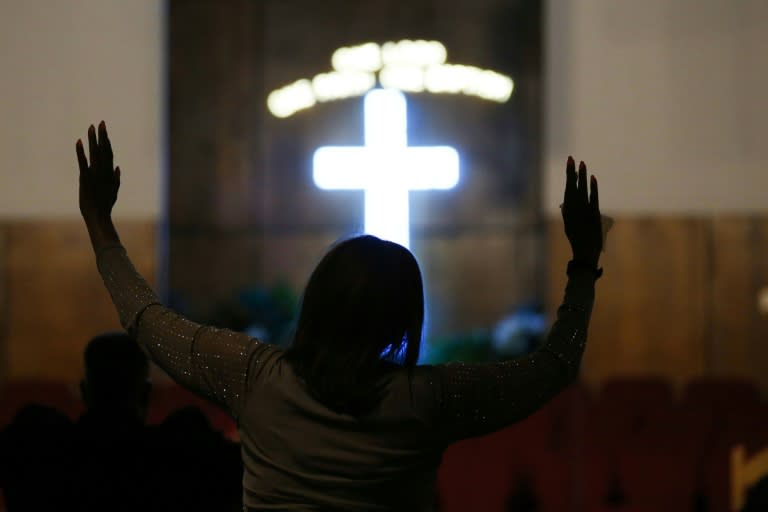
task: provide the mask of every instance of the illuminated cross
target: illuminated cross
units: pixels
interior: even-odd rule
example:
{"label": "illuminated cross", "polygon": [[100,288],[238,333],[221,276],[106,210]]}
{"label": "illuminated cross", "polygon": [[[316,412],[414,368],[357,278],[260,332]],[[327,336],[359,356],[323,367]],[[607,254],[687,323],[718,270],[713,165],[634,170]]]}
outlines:
{"label": "illuminated cross", "polygon": [[364,100],[364,117],[365,145],[352,147],[342,146],[328,146],[319,148],[314,152],[313,173],[314,181],[319,188],[329,190],[363,190],[365,194],[365,232],[409,247],[409,190],[451,189],[457,184],[459,176],[459,158],[456,150],[448,146],[430,146],[412,147],[407,145],[407,120],[405,96],[399,90],[377,89],[367,93]]}

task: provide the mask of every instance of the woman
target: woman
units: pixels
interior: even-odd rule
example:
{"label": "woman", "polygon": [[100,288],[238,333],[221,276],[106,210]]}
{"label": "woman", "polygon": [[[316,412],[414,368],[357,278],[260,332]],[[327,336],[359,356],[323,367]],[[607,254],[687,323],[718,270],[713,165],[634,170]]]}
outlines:
{"label": "woman", "polygon": [[286,352],[240,333],[198,325],[166,309],[131,264],[112,224],[111,214],[120,183],[120,168],[114,168],[111,144],[103,121],[97,130],[88,128],[89,160],[79,139],[75,145],[80,169],[80,207],[96,256],[98,268],[117,308],[122,324],[154,361],[183,386],[222,405],[236,418],[242,442],[244,504],[248,510],[288,510],[423,511],[432,509],[436,471],[445,448],[454,441],[498,430],[531,414],[576,379],[586,339],[602,242],[597,183],[593,176],[589,197],[586,167],[581,163],[577,174],[573,158],[568,158],[563,213],[565,229],[573,250],[564,300],[547,340],[533,355],[501,363],[417,366],[423,318],[423,291],[418,265],[408,250],[368,235],[340,243],[325,256],[311,276],[304,295],[293,347]]}

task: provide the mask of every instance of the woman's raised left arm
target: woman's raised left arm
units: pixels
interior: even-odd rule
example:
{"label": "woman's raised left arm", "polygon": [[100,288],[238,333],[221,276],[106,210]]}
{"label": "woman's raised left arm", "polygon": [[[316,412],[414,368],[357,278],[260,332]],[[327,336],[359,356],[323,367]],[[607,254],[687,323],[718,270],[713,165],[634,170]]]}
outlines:
{"label": "woman's raised left arm", "polygon": [[111,216],[120,184],[120,169],[113,167],[113,155],[105,124],[99,124],[98,137],[92,125],[88,131],[90,166],[80,139],[75,145],[80,171],[79,205],[96,255],[98,269],[111,296],[123,327],[132,335],[153,361],[184,387],[223,406],[236,418],[240,415],[248,387],[249,378],[276,349],[244,334],[197,324],[164,307],[154,292],[134,267],[121,244]]}

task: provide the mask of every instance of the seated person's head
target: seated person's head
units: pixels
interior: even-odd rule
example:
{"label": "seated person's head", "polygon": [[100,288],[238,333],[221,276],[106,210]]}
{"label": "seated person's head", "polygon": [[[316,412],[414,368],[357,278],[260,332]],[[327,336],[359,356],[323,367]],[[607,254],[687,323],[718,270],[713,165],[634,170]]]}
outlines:
{"label": "seated person's head", "polygon": [[764,475],[763,477],[750,487],[747,493],[745,505],[740,512],[765,512],[768,508],[768,475]]}
{"label": "seated person's head", "polygon": [[86,347],[84,353],[85,378],[81,382],[81,394],[87,408],[91,411],[126,414],[135,414],[141,421],[145,420],[151,386],[147,357],[134,340],[125,333],[115,332],[98,335],[91,340]]}

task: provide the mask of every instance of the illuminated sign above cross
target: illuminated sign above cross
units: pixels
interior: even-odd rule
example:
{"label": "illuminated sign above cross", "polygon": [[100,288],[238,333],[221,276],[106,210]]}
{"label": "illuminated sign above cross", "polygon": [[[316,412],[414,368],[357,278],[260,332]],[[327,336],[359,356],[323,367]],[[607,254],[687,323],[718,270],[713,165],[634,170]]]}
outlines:
{"label": "illuminated sign above cross", "polygon": [[447,146],[407,146],[407,113],[405,97],[401,91],[390,89],[374,89],[366,94],[364,100],[364,116],[365,146],[324,146],[315,151],[313,161],[313,178],[319,188],[329,190],[364,190],[365,212],[364,229],[366,233],[410,247],[409,190],[451,189],[459,182],[459,156],[454,148]]}

